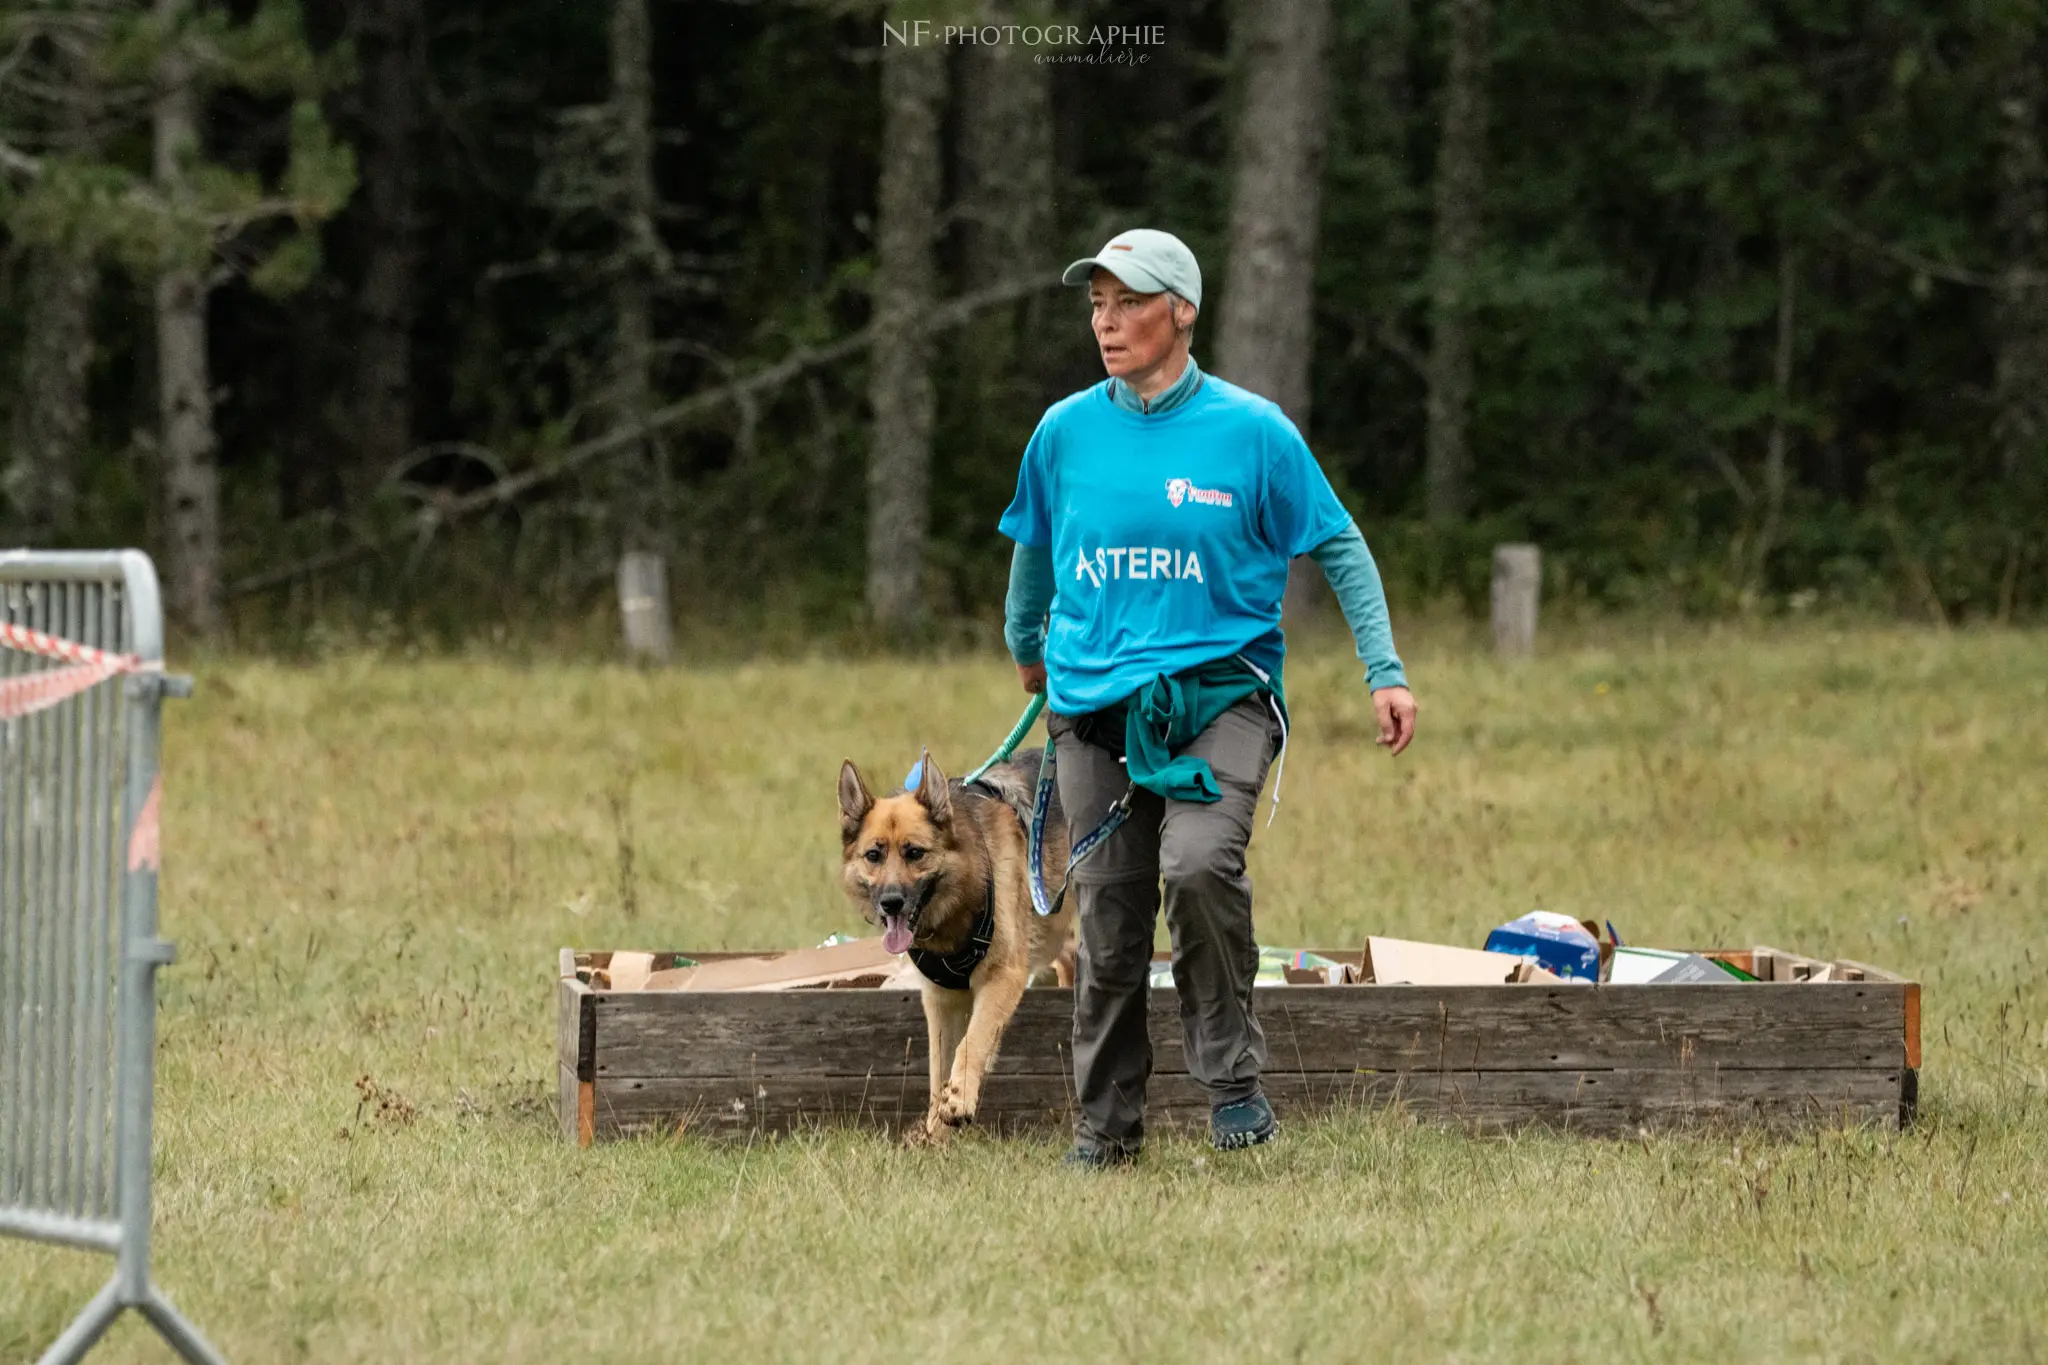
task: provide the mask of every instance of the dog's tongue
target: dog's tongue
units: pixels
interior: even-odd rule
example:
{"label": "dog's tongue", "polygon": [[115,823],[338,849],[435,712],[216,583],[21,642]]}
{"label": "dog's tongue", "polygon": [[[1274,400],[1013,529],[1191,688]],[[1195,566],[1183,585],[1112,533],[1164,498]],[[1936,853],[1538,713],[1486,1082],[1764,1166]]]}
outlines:
{"label": "dog's tongue", "polygon": [[912,946],[913,936],[910,926],[905,919],[891,917],[885,921],[884,947],[886,951],[892,954],[900,954],[905,952]]}

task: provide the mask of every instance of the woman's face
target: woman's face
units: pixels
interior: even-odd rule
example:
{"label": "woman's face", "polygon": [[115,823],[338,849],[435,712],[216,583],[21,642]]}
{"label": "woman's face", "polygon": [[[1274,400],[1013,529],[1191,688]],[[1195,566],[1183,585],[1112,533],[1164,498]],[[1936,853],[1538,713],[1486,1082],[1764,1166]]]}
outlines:
{"label": "woman's face", "polygon": [[1091,322],[1107,374],[1124,379],[1145,373],[1160,365],[1173,351],[1178,334],[1175,317],[1176,307],[1192,313],[1192,307],[1165,293],[1146,294],[1135,291],[1104,269],[1095,269],[1090,286]]}

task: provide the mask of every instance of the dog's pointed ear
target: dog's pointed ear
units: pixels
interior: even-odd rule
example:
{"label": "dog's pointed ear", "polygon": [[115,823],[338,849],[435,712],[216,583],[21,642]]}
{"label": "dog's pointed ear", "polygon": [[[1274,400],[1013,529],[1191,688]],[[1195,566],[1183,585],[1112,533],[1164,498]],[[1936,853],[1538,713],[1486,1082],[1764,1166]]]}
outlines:
{"label": "dog's pointed ear", "polygon": [[946,777],[926,749],[919,759],[920,778],[915,794],[935,824],[945,824],[951,816],[950,794]]}
{"label": "dog's pointed ear", "polygon": [[847,758],[843,763],[838,784],[838,791],[842,820],[842,843],[850,843],[857,837],[862,822],[875,803],[854,762]]}

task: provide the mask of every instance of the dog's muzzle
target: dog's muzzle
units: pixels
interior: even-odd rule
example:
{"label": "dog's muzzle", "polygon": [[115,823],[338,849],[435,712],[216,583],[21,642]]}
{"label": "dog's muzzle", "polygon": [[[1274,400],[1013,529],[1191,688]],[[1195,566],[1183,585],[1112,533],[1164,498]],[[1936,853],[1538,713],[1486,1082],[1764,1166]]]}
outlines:
{"label": "dog's muzzle", "polygon": [[911,946],[922,912],[929,900],[936,878],[908,884],[886,884],[875,889],[873,904],[876,916],[884,931],[885,948],[892,953],[905,952]]}

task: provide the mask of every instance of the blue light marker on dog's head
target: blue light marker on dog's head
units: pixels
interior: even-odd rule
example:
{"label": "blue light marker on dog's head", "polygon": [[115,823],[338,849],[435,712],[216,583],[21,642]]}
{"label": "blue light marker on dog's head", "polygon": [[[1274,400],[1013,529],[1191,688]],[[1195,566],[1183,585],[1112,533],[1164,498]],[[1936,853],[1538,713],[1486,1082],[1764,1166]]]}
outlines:
{"label": "blue light marker on dog's head", "polygon": [[906,776],[902,788],[907,792],[915,792],[921,784],[925,765],[928,755],[928,750],[922,750],[919,758]]}

